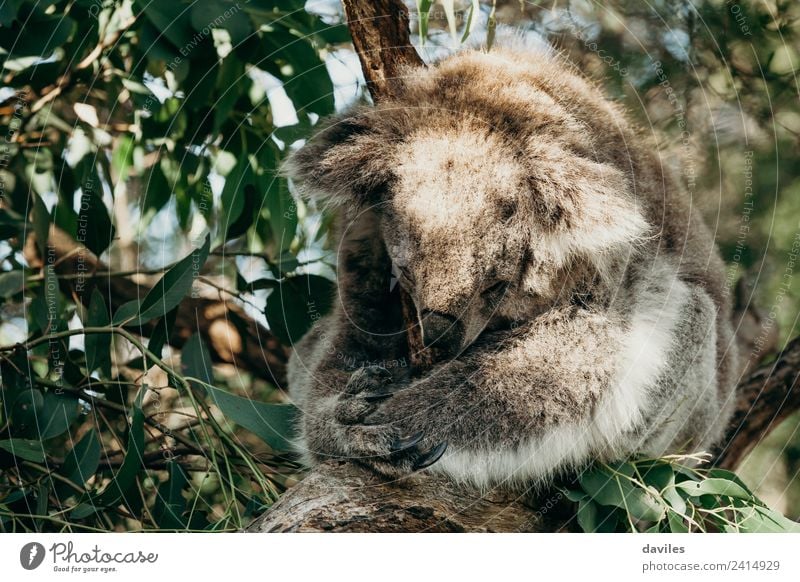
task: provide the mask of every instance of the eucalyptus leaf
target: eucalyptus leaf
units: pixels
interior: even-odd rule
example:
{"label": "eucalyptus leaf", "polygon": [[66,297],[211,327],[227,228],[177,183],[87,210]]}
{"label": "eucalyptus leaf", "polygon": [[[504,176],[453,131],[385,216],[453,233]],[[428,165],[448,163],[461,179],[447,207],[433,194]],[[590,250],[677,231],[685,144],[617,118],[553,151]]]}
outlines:
{"label": "eucalyptus leaf", "polygon": [[[89,374],[100,367],[108,374],[110,370],[111,360],[111,333],[86,334],[85,341],[86,364]],[[96,287],[92,293],[85,323],[86,327],[105,327],[109,325],[109,313],[102,295]]]}
{"label": "eucalyptus leaf", "polygon": [[191,382],[193,378],[200,381],[194,383],[197,387],[207,393],[211,402],[215,404],[229,421],[252,432],[276,450],[288,450],[293,432],[293,427],[297,411],[294,406],[281,404],[269,404],[237,396],[213,386],[210,355],[206,346],[198,335],[194,333],[185,344],[181,353],[181,371]]}
{"label": "eucalyptus leaf", "polygon": [[752,499],[752,494],[735,482],[726,479],[718,478],[709,478],[699,481],[684,481],[675,485],[676,488],[694,497],[698,497],[704,495],[717,495],[747,500]]}
{"label": "eucalyptus leaf", "polygon": [[39,463],[45,461],[45,454],[41,441],[35,440],[30,440],[15,438],[0,440],[0,448],[8,452],[21,459]]}
{"label": "eucalyptus leaf", "polygon": [[105,489],[94,501],[94,505],[105,506],[112,506],[125,499],[131,490],[142,467],[142,458],[144,451],[144,414],[142,408],[142,401],[146,388],[141,388],[132,407],[131,420],[123,463],[119,469],[113,474],[111,483]]}
{"label": "eucalyptus leaf", "polygon": [[134,299],[123,304],[115,311],[111,322],[113,326],[130,325],[134,325],[138,320],[138,315],[141,309],[141,303],[138,299]]}
{"label": "eucalyptus leaf", "polygon": [[63,464],[59,470],[59,473],[77,485],[83,485],[94,475],[98,468],[101,454],[101,446],[94,428],[90,428],[84,435],[79,442],[76,443],[66,456]]}
{"label": "eucalyptus leaf", "polygon": [[164,275],[148,293],[142,301],[139,314],[139,320],[143,322],[158,317],[162,317],[176,307],[191,290],[194,279],[198,275],[208,256],[210,248],[210,237],[206,236],[205,241],[201,247],[193,251],[167,271]]}
{"label": "eucalyptus leaf", "polygon": [[173,460],[168,463],[168,470],[169,476],[168,480],[159,486],[153,511],[153,517],[160,528],[171,530],[179,530],[187,528],[187,524],[183,514],[186,508],[186,501],[183,497],[182,493],[188,482],[187,476],[179,463]]}
{"label": "eucalyptus leaf", "polygon": [[31,193],[33,201],[33,211],[32,220],[34,233],[36,236],[36,243],[41,256],[46,258],[47,254],[47,245],[49,238],[49,234],[51,221],[51,217],[44,202],[40,196],[35,193]]}
{"label": "eucalyptus leaf", "polygon": [[6,299],[15,295],[23,290],[25,283],[25,273],[22,269],[1,273],[0,274],[0,297]]}
{"label": "eucalyptus leaf", "polygon": [[726,525],[726,531],[741,531],[749,533],[800,533],[800,524],[787,518],[778,512],[767,507],[755,506],[745,506],[737,509],[737,521],[738,529]]}
{"label": "eucalyptus leaf", "polygon": [[64,433],[78,417],[80,412],[79,405],[76,399],[51,391],[44,394],[42,406],[37,419],[38,425],[38,437],[42,440],[51,439]]}
{"label": "eucalyptus leaf", "polygon": [[285,404],[270,404],[237,396],[218,388],[208,387],[209,396],[212,402],[217,405],[228,420],[250,431],[276,450],[289,450],[294,432],[293,428],[297,413],[296,406]]}

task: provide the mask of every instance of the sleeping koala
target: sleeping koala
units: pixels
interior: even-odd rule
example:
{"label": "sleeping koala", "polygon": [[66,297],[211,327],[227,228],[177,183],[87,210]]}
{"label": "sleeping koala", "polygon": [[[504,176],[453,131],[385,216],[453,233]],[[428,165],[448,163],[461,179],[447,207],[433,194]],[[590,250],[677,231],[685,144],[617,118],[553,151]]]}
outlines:
{"label": "sleeping koala", "polygon": [[[599,90],[555,56],[523,49],[462,52],[423,70],[409,70],[393,98],[376,106],[361,105],[333,119],[288,161],[287,171],[304,197],[339,208],[337,232],[338,296],[334,309],[296,345],[289,366],[289,386],[302,412],[300,446],[310,462],[333,458],[353,459],[394,478],[426,467],[480,487],[530,485],[594,459],[613,460],[637,454],[657,455],[706,449],[721,437],[732,408],[738,366],[722,265],[712,239],[679,182],[663,165],[656,149]],[[379,366],[375,362],[406,362],[409,354],[399,295],[389,282],[394,275],[413,300],[425,346],[437,350],[437,365],[419,377],[402,367]]]}

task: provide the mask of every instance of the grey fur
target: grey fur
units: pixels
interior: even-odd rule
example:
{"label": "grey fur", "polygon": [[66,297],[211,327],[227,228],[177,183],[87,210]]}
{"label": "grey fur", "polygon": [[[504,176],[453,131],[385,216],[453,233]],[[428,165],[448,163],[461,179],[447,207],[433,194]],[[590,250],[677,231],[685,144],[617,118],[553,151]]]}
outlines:
{"label": "grey fur", "polygon": [[[432,469],[481,486],[538,483],[557,471],[582,465],[592,458],[613,459],[640,453],[690,452],[707,448],[719,439],[730,412],[737,368],[723,268],[712,239],[675,176],[663,165],[654,146],[627,120],[624,112],[556,56],[508,47],[487,53],[468,50],[424,70],[409,71],[397,98],[374,107],[360,106],[333,120],[292,157],[286,169],[306,197],[340,207],[337,240],[339,284],[337,306],[296,346],[290,361],[289,380],[293,398],[303,411],[299,445],[310,462],[331,457],[357,459],[392,477],[407,474],[442,453],[433,447],[445,441],[450,447]],[[453,356],[419,379],[401,364],[410,360],[397,294],[389,288],[392,264],[421,314],[429,310],[455,318],[463,330]],[[374,366],[376,361],[389,369],[390,378]]]}

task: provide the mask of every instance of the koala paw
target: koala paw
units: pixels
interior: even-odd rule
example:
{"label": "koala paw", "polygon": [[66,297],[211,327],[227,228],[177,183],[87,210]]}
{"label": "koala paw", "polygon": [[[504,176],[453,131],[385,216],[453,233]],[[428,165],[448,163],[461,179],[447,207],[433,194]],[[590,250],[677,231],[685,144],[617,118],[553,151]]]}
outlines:
{"label": "koala paw", "polygon": [[391,477],[396,477],[427,468],[441,458],[447,447],[446,441],[427,448],[422,445],[425,435],[422,431],[405,432],[393,423],[381,424],[367,424],[366,419],[378,410],[382,403],[390,399],[399,390],[406,387],[402,384],[393,384],[391,372],[379,366],[369,366],[355,370],[334,407],[334,420],[339,426],[338,449],[349,459],[368,466],[379,473]]}
{"label": "koala paw", "polygon": [[447,450],[448,442],[444,441],[432,447],[422,445],[426,435],[422,432],[406,435],[400,434],[397,429],[389,425],[366,426],[349,427],[346,437],[348,442],[349,459],[367,466],[385,477],[400,477],[427,468],[439,460]]}
{"label": "koala paw", "polygon": [[344,391],[339,397],[334,412],[334,417],[337,422],[346,425],[351,425],[361,423],[367,415],[375,411],[378,402],[390,397],[397,387],[391,384],[392,378],[391,373],[383,367],[377,366],[368,366],[356,370],[349,379]]}

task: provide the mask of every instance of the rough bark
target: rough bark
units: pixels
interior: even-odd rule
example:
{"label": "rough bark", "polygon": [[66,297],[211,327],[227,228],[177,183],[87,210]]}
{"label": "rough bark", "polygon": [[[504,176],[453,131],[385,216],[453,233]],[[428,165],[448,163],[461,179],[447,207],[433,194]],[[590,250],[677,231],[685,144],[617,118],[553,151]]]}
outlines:
{"label": "rough bark", "polygon": [[[536,498],[516,497],[496,491],[486,493],[460,487],[443,478],[424,474],[389,484],[354,463],[337,462],[320,465],[247,529],[253,532],[421,532],[464,531],[531,532],[564,531],[574,527],[574,508],[555,490],[542,492]],[[796,387],[800,362],[800,341],[798,337],[779,355],[775,362],[759,368],[740,385],[735,415],[723,447],[716,456],[716,465],[733,468],[754,445],[785,417],[800,408],[800,391]],[[354,45],[360,57],[365,76],[376,101],[391,94],[391,80],[403,66],[422,63],[408,42],[407,11],[400,1],[361,2],[343,0]],[[756,346],[748,338],[764,332],[758,313],[747,304],[736,313],[737,329],[745,330],[738,339],[744,350],[748,369],[752,368],[774,344],[775,336],[767,336]],[[409,332],[410,354],[425,354],[415,326],[413,303],[405,297],[404,312]],[[418,355],[411,358],[413,364],[423,367],[428,363]]]}
{"label": "rough bark", "polygon": [[[371,97],[377,103],[392,96],[397,81],[408,67],[423,67],[424,63],[410,41],[408,9],[401,0],[379,0],[368,2],[361,0],[342,0],[343,5],[354,47],[358,55]],[[415,306],[410,296],[401,287],[400,294],[408,341],[410,365],[415,374],[431,366],[435,358],[434,352],[424,347]]]}
{"label": "rough bark", "polygon": [[535,531],[542,528],[547,514],[533,509],[535,503],[524,498],[497,491],[482,494],[472,489],[459,487],[443,477],[417,475],[394,483],[386,483],[374,474],[352,463],[340,462],[327,462],[314,469],[308,477],[289,491],[265,514],[252,523],[247,531],[256,532],[513,532]]}
{"label": "rough bark", "polygon": [[408,9],[401,0],[343,0],[343,5],[354,46],[359,57],[371,95],[376,102],[392,94],[393,80],[401,75],[404,67],[411,66],[423,66],[423,62],[410,41]]}
{"label": "rough bark", "polygon": [[742,382],[737,389],[737,406],[723,445],[717,455],[715,465],[733,470],[745,456],[773,429],[789,416],[800,409],[800,388],[797,383],[800,372],[800,337],[793,340],[777,357],[775,361],[759,367]]}

